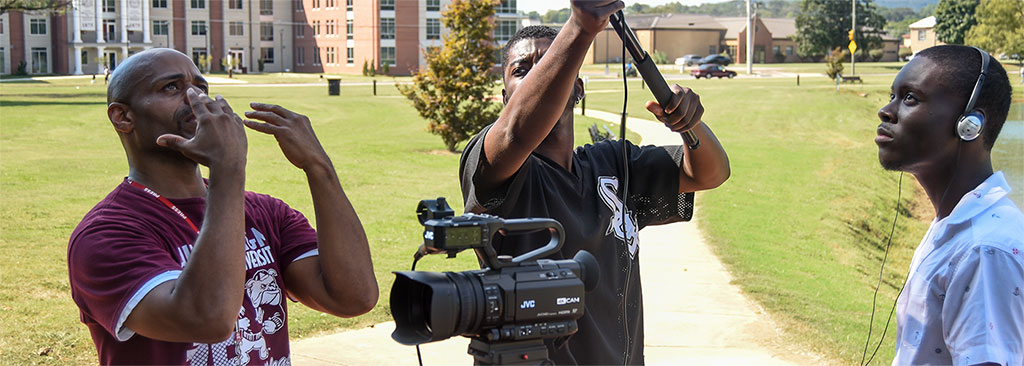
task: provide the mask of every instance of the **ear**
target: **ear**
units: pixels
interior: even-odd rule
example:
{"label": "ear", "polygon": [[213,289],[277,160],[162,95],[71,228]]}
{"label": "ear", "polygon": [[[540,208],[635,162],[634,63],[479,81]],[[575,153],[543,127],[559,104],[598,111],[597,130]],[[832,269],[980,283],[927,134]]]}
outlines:
{"label": "ear", "polygon": [[502,97],[503,105],[507,105],[509,96],[507,93],[506,89],[503,88],[501,92],[502,92]]}
{"label": "ear", "polygon": [[116,130],[122,133],[129,133],[133,131],[134,127],[134,123],[130,109],[126,104],[116,102],[108,104],[108,119]]}
{"label": "ear", "polygon": [[578,77],[575,81],[574,86],[574,93],[579,100],[582,100],[585,96],[585,90],[583,81],[579,78]]}

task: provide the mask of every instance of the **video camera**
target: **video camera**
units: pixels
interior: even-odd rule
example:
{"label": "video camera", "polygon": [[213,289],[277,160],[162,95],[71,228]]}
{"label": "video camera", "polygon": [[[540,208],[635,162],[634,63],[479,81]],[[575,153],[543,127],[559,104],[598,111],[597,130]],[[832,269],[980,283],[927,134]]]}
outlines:
{"label": "video camera", "polygon": [[[540,218],[504,219],[492,215],[468,214],[456,217],[444,198],[434,200],[422,200],[417,209],[418,220],[424,227],[424,243],[416,255],[447,253],[449,258],[466,249],[473,249],[483,261],[481,269],[461,272],[435,272],[409,271],[395,272],[396,279],[391,291],[390,307],[397,326],[391,337],[404,345],[415,345],[443,340],[458,334],[472,339],[468,350],[477,364],[548,364],[548,353],[542,339],[571,335],[577,331],[577,320],[584,314],[584,294],[597,286],[600,271],[595,258],[587,251],[580,251],[570,260],[536,259],[557,252],[564,240],[563,228],[557,220]],[[497,234],[506,235],[524,234],[547,230],[552,236],[545,246],[516,257],[498,256],[492,244]]]}

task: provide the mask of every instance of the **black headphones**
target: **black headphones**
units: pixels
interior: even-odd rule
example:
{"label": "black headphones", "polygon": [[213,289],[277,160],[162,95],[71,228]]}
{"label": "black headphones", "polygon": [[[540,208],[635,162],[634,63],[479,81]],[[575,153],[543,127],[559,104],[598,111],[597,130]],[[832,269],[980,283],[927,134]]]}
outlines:
{"label": "black headphones", "polygon": [[984,115],[978,111],[974,109],[984,81],[986,77],[988,66],[990,62],[990,55],[986,52],[977,47],[973,47],[981,54],[982,64],[981,71],[977,80],[970,98],[962,115],[960,116],[956,125],[956,134],[964,141],[971,141],[979,137],[983,129],[984,123]]}

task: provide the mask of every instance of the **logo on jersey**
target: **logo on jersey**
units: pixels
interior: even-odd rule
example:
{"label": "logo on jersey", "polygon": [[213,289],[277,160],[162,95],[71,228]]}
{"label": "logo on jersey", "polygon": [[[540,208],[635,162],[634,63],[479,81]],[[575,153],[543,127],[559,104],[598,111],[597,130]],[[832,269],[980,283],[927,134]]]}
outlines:
{"label": "logo on jersey", "polygon": [[612,215],[607,229],[605,235],[612,234],[619,239],[625,242],[631,259],[635,258],[638,247],[637,225],[635,215],[635,213],[625,210],[624,206],[619,196],[618,191],[619,182],[616,176],[599,176],[598,181],[599,186],[597,190],[602,200],[611,211]]}

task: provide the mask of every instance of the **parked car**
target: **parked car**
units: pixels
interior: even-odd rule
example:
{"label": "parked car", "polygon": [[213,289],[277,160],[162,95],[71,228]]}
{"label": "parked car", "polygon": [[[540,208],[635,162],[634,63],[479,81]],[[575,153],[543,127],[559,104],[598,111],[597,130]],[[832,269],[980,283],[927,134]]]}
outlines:
{"label": "parked car", "polygon": [[723,66],[727,66],[733,62],[733,60],[727,56],[719,55],[710,55],[704,58],[699,62],[702,64],[718,64]]}
{"label": "parked car", "polygon": [[703,64],[691,71],[691,75],[697,78],[709,78],[716,77],[720,78],[724,77],[733,78],[738,74],[734,71],[726,70],[723,66],[716,64]]}
{"label": "parked car", "polygon": [[675,65],[682,66],[691,66],[699,64],[703,56],[694,54],[690,54],[682,57],[677,58],[675,61]]}

